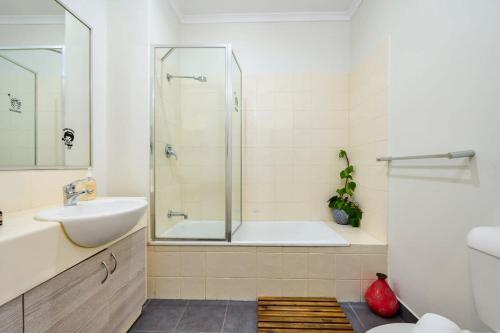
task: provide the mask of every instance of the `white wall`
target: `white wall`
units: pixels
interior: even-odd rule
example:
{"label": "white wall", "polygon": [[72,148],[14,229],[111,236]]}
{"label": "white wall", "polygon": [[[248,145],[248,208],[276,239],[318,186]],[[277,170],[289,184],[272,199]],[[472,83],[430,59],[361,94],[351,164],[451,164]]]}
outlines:
{"label": "white wall", "polygon": [[159,0],[149,0],[150,8],[149,30],[150,42],[152,44],[171,44],[179,42],[181,26],[173,10],[170,6],[169,1]]}
{"label": "white wall", "polygon": [[106,144],[107,122],[106,111],[107,87],[106,83],[107,77],[106,73],[107,69],[107,8],[106,3],[100,0],[61,0],[67,7],[81,19],[91,26],[92,30],[91,36],[92,42],[92,129],[92,161],[94,172],[98,185],[98,195],[105,195],[107,192],[107,175],[108,171],[107,162],[107,148]]}
{"label": "white wall", "polygon": [[471,228],[481,225],[500,225],[498,202],[499,182],[500,143],[497,128],[500,121],[498,96],[500,84],[498,70],[500,63],[500,5],[499,1],[433,0],[372,0],[363,2],[352,22],[352,57],[356,62],[388,36],[391,40],[390,59],[390,73],[389,153],[393,155],[422,154],[474,148],[478,156],[471,162],[446,160],[393,163],[390,169],[389,200],[389,271],[392,283],[401,299],[419,315],[428,312],[441,313],[468,329],[484,329],[475,311],[471,292],[465,238]]}
{"label": "white wall", "polygon": [[147,2],[127,0],[108,1],[108,100],[107,109],[108,113],[107,122],[114,125],[108,128],[107,135],[109,182],[109,194],[149,196],[149,141],[150,83],[150,42],[159,43],[175,43],[178,23],[166,1],[152,0]]}
{"label": "white wall", "polygon": [[346,74],[349,70],[349,22],[285,22],[283,23],[252,23],[192,24],[184,25],[182,29],[182,42],[187,44],[192,43],[204,43],[208,44],[231,43],[245,74],[289,74],[293,73],[338,74]]}

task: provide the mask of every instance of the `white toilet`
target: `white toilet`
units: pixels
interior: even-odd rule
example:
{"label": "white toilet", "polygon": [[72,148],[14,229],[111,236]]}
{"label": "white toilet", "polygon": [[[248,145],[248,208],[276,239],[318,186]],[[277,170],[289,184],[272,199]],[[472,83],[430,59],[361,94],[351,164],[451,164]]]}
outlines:
{"label": "white toilet", "polygon": [[[467,243],[470,249],[470,265],[472,284],[476,308],[481,320],[496,333],[500,333],[500,227],[478,227],[469,232],[467,239]],[[426,314],[415,324],[392,324],[380,326],[370,330],[366,333],[465,333],[470,331],[462,330],[453,322],[441,316],[434,314]]]}

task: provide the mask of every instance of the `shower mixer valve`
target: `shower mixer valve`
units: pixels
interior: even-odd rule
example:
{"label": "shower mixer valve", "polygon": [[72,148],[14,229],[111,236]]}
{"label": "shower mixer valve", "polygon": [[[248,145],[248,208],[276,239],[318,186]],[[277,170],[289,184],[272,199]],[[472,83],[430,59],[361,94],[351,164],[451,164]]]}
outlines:
{"label": "shower mixer valve", "polygon": [[165,147],[165,153],[167,157],[167,158],[171,158],[173,156],[177,160],[178,158],[176,150],[174,149],[172,145],[168,144]]}

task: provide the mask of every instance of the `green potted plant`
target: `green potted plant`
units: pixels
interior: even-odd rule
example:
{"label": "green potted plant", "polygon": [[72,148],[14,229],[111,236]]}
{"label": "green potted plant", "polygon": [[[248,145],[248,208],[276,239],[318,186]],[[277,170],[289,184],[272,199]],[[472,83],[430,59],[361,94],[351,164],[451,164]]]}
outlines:
{"label": "green potted plant", "polygon": [[349,224],[354,227],[359,227],[363,213],[358,204],[353,201],[353,196],[356,188],[356,184],[353,180],[354,167],[350,163],[346,150],[340,150],[339,155],[339,159],[345,159],[347,164],[346,168],[340,172],[340,177],[344,182],[344,186],[336,190],[336,195],[332,196],[328,201],[329,207],[333,209],[333,216],[335,221],[339,224],[345,225]]}

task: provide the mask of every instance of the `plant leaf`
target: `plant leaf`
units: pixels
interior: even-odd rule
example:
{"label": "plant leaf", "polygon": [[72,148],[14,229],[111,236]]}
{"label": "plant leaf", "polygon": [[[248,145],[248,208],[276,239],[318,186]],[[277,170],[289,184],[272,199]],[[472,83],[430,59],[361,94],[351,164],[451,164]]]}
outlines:
{"label": "plant leaf", "polygon": [[356,183],[351,181],[351,183],[350,181],[347,185],[347,188],[353,192],[355,191],[357,185]]}

